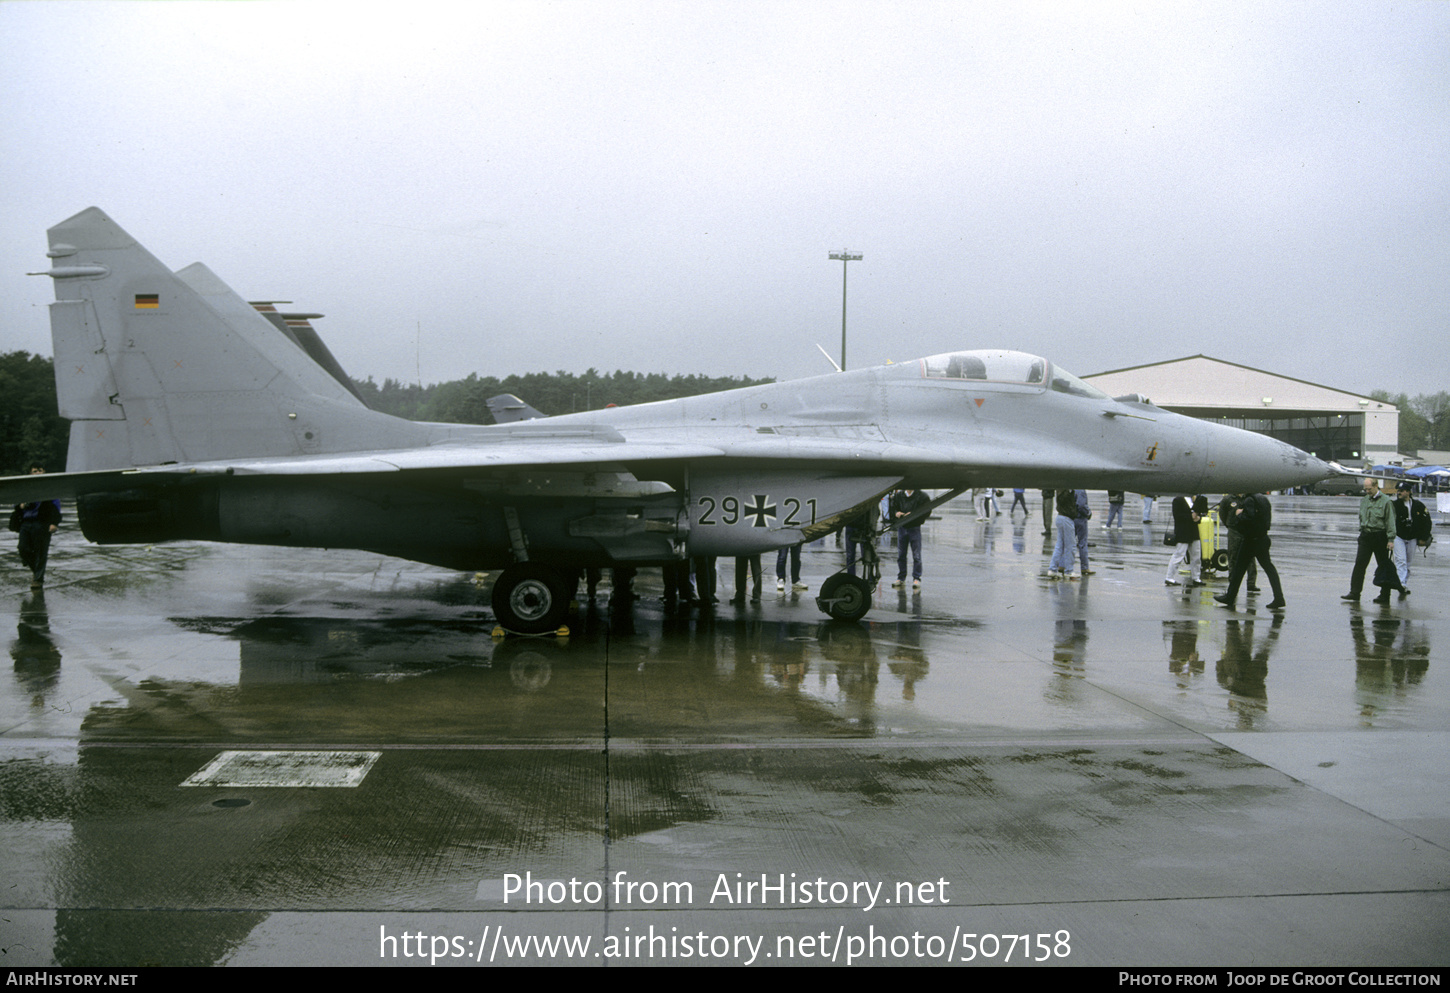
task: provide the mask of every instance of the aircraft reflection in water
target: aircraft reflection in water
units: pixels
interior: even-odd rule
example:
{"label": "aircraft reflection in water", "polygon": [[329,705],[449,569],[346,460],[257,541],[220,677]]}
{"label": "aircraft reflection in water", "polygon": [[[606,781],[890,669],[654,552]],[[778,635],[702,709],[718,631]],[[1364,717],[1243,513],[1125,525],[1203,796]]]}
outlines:
{"label": "aircraft reflection in water", "polygon": [[[1335,474],[1334,467],[1280,441],[1159,410],[1139,396],[1112,399],[1041,357],[1008,351],[962,351],[910,362],[704,396],[546,418],[530,418],[527,406],[511,398],[495,410],[505,423],[483,426],[410,422],[367,409],[324,348],[248,304],[199,263],[174,274],[99,210],[91,207],[48,231],[56,298],[51,311],[60,412],[72,421],[67,473],[0,480],[0,503],[75,495],[86,537],[102,543],[147,543],[184,538],[288,546],[362,549],[462,570],[501,569],[491,603],[502,626],[527,633],[554,630],[565,616],[577,570],[587,567],[661,565],[691,557],[754,555],[828,535],[897,486],[948,491],[939,502],[973,486],[1080,487],[1148,492],[1239,492],[1311,484]],[[824,581],[817,603],[835,618],[857,619],[868,610],[875,580],[840,572]]]}
{"label": "aircraft reflection in water", "polygon": [[[905,686],[926,678],[915,624],[841,625],[833,622],[732,624],[728,633],[694,636],[696,653],[668,634],[611,648],[609,758],[600,756],[602,652],[591,638],[479,640],[467,625],[274,617],[239,622],[197,617],[185,628],[237,640],[241,665],[237,686],[156,677],[113,680],[116,699],[91,708],[83,720],[75,763],[24,757],[12,762],[7,831],[45,832],[45,871],[27,874],[12,900],[56,903],[52,948],[58,964],[134,961],[202,965],[224,962],[249,939],[266,946],[265,924],[280,911],[347,912],[382,902],[387,911],[420,907],[471,913],[502,908],[475,895],[474,885],[526,865],[553,878],[603,877],[608,856],[631,868],[670,831],[688,851],[690,839],[778,836],[742,794],[790,796],[810,825],[888,802],[895,787],[891,764],[848,748],[782,749],[630,747],[629,736],[648,742],[705,728],[726,741],[749,740],[764,724],[812,742],[871,737],[872,694],[899,700]],[[252,748],[260,740],[312,750],[378,735],[386,727],[392,749],[370,770],[364,790],[228,786],[191,791],[177,785],[222,747]],[[978,761],[930,755],[911,759],[907,794],[929,781],[948,790],[969,774],[995,837],[998,790],[1010,790],[1019,770],[1005,755]],[[699,886],[730,862],[730,842],[709,841],[710,856],[678,876]],[[888,670],[898,652],[909,671],[898,688]]]}
{"label": "aircraft reflection in water", "polygon": [[[417,730],[418,741],[495,741],[501,735],[547,723],[565,738],[601,734],[600,692],[605,668],[609,668],[609,737],[653,738],[704,731],[732,736],[774,719],[787,734],[870,736],[881,719],[876,708],[912,699],[929,676],[929,661],[920,646],[919,620],[863,627],[824,620],[812,623],[755,620],[672,630],[667,622],[655,635],[619,639],[610,620],[561,639],[478,640],[473,624],[432,619],[358,622],[325,618],[273,617],[244,621],[207,618],[173,621],[188,631],[231,638],[240,645],[237,688],[220,712],[203,704],[217,692],[217,686],[152,680],[125,695],[136,700],[195,694],[197,705],[177,708],[136,705],[133,713],[115,714],[103,708],[86,717],[83,738],[108,737],[124,724],[124,738],[146,733],[221,735],[220,741],[265,725],[269,740],[354,741],[376,725]],[[293,726],[284,717],[303,704],[310,716],[305,725]],[[140,725],[155,719],[167,725],[142,731]],[[599,646],[609,639],[608,663]]]}

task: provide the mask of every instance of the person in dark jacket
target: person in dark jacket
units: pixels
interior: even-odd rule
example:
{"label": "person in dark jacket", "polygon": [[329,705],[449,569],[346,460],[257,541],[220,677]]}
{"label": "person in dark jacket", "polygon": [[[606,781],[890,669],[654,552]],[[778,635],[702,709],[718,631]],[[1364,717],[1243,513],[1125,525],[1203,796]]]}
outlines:
{"label": "person in dark jacket", "polygon": [[1432,521],[1424,504],[1412,498],[1412,485],[1406,481],[1397,485],[1396,499],[1393,506],[1396,517],[1396,535],[1394,543],[1394,560],[1402,590],[1401,599],[1406,595],[1403,588],[1410,576],[1410,560],[1415,545],[1428,546],[1433,532]]}
{"label": "person in dark jacket", "polygon": [[[62,518],[59,500],[42,500],[30,503],[15,505],[11,517],[11,528],[18,531],[17,549],[22,564],[32,572],[31,589],[38,589],[43,587],[51,538],[60,525]],[[30,466],[30,474],[35,475],[44,474],[45,470],[42,464],[34,463]]]}
{"label": "person in dark jacket", "polygon": [[872,505],[862,509],[844,523],[844,538],[846,545],[846,569],[852,576],[856,575],[857,548],[860,545],[863,571],[869,571],[866,560],[867,554],[866,550],[875,540],[873,525],[876,506]]}
{"label": "person in dark jacket", "polygon": [[[908,546],[911,552],[913,588],[920,588],[922,573],[921,535],[921,520],[917,519],[915,525],[898,528],[898,579],[893,585],[896,589],[903,587],[906,581]],[[907,489],[894,492],[889,505],[889,516],[894,523],[929,505],[930,499],[926,494],[914,489]]]}
{"label": "person in dark jacket", "polygon": [[1108,495],[1109,511],[1107,521],[1104,525],[1105,530],[1113,528],[1115,519],[1117,529],[1121,530],[1121,523],[1125,500],[1125,492],[1109,490]]}
{"label": "person in dark jacket", "polygon": [[1051,579],[1073,579],[1073,554],[1076,543],[1076,535],[1074,522],[1077,512],[1076,495],[1072,489],[1057,489],[1054,501],[1055,507],[1054,526],[1056,534],[1056,541],[1047,576]]}
{"label": "person in dark jacket", "polygon": [[1272,601],[1266,605],[1267,609],[1280,610],[1286,605],[1278,573],[1269,556],[1270,541],[1268,533],[1271,525],[1272,513],[1271,503],[1265,493],[1244,494],[1237,502],[1234,512],[1235,523],[1228,525],[1232,529],[1236,526],[1242,540],[1236,557],[1231,554],[1229,582],[1227,592],[1213,597],[1218,604],[1233,609],[1240,584],[1252,561],[1257,561],[1259,567],[1269,580],[1273,595]]}
{"label": "person in dark jacket", "polygon": [[[1226,494],[1218,506],[1219,517],[1226,527],[1228,536],[1228,558],[1231,570],[1238,557],[1244,538],[1243,526],[1245,523],[1237,512],[1250,494]],[[1247,563],[1247,591],[1251,594],[1259,592],[1257,584],[1257,565],[1253,557],[1249,556]]]}

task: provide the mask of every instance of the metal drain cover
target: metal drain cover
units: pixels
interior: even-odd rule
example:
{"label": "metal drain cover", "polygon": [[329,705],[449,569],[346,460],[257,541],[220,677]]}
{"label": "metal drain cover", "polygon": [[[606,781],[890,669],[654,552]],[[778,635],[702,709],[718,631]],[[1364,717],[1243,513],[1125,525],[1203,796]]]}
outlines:
{"label": "metal drain cover", "polygon": [[249,787],[357,787],[382,753],[365,751],[225,751],[206,766],[179,785],[186,786]]}

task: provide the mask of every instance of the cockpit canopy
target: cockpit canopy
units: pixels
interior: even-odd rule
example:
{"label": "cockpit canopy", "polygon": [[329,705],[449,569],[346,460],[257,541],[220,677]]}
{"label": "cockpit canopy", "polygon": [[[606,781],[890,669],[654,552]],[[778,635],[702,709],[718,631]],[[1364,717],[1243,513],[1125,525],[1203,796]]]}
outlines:
{"label": "cockpit canopy", "polygon": [[1043,387],[1050,387],[1053,391],[1096,399],[1109,399],[1107,395],[1041,357],[1019,352],[1000,350],[976,350],[941,354],[922,359],[923,377],[930,379],[966,380]]}

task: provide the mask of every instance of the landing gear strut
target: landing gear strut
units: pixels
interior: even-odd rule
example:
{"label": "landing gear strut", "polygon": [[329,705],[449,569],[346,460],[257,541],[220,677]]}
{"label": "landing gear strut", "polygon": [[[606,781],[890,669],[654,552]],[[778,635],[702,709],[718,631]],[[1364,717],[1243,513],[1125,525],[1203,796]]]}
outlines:
{"label": "landing gear strut", "polygon": [[863,579],[848,572],[839,572],[826,579],[816,600],[818,607],[835,620],[858,621],[869,611],[872,601],[872,594],[878,584],[880,575],[874,535],[860,545]]}

